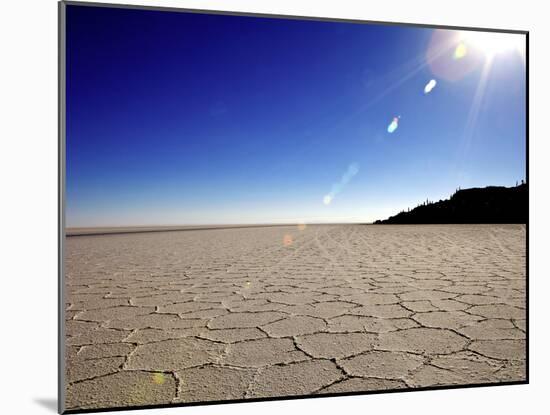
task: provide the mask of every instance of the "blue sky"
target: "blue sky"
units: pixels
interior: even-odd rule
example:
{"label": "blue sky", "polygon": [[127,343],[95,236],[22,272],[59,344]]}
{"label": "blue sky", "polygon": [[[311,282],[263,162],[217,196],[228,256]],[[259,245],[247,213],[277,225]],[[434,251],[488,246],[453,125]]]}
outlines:
{"label": "blue sky", "polygon": [[[516,51],[504,49],[490,56],[484,43],[473,38],[464,57],[441,46],[459,32],[410,27],[276,19],[75,6],[67,7],[67,226],[101,226],[315,222],[367,222],[386,217],[426,199],[446,198],[459,186],[513,185],[525,177],[525,62]],[[424,86],[433,78],[437,83],[430,93],[424,93]],[[431,49],[444,50],[434,61],[429,59]],[[391,134],[387,127],[396,117],[399,127]]]}

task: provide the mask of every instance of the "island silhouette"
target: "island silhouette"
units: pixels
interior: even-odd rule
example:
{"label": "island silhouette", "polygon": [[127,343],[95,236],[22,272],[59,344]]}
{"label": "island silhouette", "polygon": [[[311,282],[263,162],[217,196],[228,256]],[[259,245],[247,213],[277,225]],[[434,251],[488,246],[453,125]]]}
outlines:
{"label": "island silhouette", "polygon": [[491,186],[480,188],[459,189],[448,199],[435,202],[427,200],[413,209],[401,212],[384,220],[377,220],[373,224],[483,224],[517,223],[522,224],[527,223],[528,215],[528,185],[522,181],[519,185],[513,187]]}

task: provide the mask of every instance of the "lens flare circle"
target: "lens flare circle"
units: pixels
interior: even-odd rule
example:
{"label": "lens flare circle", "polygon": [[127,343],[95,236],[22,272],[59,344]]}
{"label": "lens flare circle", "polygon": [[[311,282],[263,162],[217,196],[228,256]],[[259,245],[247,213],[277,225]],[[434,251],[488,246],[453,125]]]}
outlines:
{"label": "lens flare circle", "polygon": [[164,384],[165,382],[165,377],[163,373],[154,373],[152,376],[153,383],[160,385]]}
{"label": "lens flare circle", "polygon": [[457,60],[464,58],[467,55],[468,49],[465,43],[461,42],[456,46],[453,57],[456,61]]}
{"label": "lens flare circle", "polygon": [[390,134],[397,130],[399,123],[399,118],[401,117],[394,117],[391,123],[388,125],[387,130]]}
{"label": "lens flare circle", "polygon": [[426,54],[426,61],[435,79],[454,82],[462,79],[477,68],[483,65],[484,57],[482,53],[472,53],[468,44],[460,39],[460,32],[450,30],[436,29],[432,34]]}
{"label": "lens flare circle", "polygon": [[431,79],[426,85],[424,89],[424,94],[428,94],[436,87],[437,83],[438,82],[434,79]]}
{"label": "lens flare circle", "polygon": [[288,246],[292,245],[293,241],[293,239],[292,235],[288,234],[285,234],[283,240],[283,244],[284,246]]}

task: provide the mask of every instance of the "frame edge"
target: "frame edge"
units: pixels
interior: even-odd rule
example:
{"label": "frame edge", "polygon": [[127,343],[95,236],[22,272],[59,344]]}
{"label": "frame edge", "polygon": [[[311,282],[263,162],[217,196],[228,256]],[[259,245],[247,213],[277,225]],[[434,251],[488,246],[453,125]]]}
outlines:
{"label": "frame edge", "polygon": [[66,133],[65,129],[66,93],[66,51],[65,47],[66,39],[66,2],[61,0],[58,4],[58,390],[57,397],[58,401],[57,408],[58,413],[61,414],[65,412],[65,322],[65,314],[64,310],[65,298],[64,280],[65,260],[64,250],[65,240],[65,139]]}

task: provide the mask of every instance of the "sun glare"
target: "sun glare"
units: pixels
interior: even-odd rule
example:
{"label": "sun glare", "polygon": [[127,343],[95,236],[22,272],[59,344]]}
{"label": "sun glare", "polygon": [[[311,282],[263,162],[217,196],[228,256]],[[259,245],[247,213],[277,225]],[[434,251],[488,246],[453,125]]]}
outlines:
{"label": "sun glare", "polygon": [[525,43],[524,37],[520,34],[490,32],[470,31],[462,31],[460,34],[460,42],[467,48],[475,49],[480,51],[490,58],[498,54],[507,52],[516,51],[523,55]]}

